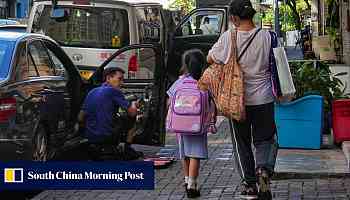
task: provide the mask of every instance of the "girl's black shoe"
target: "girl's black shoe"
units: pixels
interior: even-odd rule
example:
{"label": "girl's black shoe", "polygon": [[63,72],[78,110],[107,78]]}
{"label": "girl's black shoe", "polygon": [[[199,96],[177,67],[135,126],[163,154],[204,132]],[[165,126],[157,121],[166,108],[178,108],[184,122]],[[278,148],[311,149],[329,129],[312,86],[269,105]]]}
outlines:
{"label": "girl's black shoe", "polygon": [[188,188],[187,190],[188,184],[186,183],[184,183],[184,185],[186,193],[187,193],[187,192]]}
{"label": "girl's black shoe", "polygon": [[187,194],[187,197],[190,198],[195,198],[200,197],[200,191],[196,189],[194,189],[190,188],[192,189],[188,189],[186,190]]}

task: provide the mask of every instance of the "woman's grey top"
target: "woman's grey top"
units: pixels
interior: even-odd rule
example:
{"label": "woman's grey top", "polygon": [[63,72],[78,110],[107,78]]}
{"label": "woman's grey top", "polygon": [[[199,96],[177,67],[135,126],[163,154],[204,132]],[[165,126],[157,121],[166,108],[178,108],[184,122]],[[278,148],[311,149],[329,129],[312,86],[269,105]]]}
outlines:
{"label": "woman's grey top", "polygon": [[[245,105],[259,105],[274,102],[274,97],[272,91],[271,75],[269,69],[269,59],[271,44],[271,37],[269,32],[265,30],[261,30],[256,36],[251,44],[239,62],[243,71],[245,88]],[[220,37],[209,52],[209,56],[211,56],[216,63],[220,63],[227,64],[231,55],[231,33],[231,29],[221,35]],[[255,27],[252,31],[237,31],[237,46],[238,56],[240,53],[257,30]]]}

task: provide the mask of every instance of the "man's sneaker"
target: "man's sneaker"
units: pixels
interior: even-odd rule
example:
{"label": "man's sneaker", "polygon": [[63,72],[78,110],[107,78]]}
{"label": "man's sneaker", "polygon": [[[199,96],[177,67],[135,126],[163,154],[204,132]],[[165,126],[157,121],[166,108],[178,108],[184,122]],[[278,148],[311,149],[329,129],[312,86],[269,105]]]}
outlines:
{"label": "man's sneaker", "polygon": [[241,191],[239,197],[239,198],[246,199],[257,199],[258,197],[258,193],[256,185],[252,184],[242,183],[241,187]]}
{"label": "man's sneaker", "polygon": [[260,168],[257,170],[258,186],[258,195],[259,199],[270,200],[272,200],[272,195],[270,187],[270,176],[267,170],[263,169],[264,168]]}

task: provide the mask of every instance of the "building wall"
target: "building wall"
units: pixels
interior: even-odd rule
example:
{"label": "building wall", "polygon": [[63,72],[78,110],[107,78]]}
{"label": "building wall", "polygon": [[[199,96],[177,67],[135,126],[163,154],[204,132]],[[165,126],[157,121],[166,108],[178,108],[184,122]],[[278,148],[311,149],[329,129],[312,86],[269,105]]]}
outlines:
{"label": "building wall", "polygon": [[350,6],[348,1],[344,1],[344,0],[341,3],[341,30],[342,34],[343,50],[342,58],[344,63],[350,65],[350,23]]}
{"label": "building wall", "polygon": [[311,25],[313,36],[318,36],[319,34],[319,28],[320,30],[319,23],[319,13],[320,13],[318,8],[319,6],[319,0],[312,0],[311,5]]}
{"label": "building wall", "polygon": [[16,11],[16,18],[25,18],[29,16],[29,0],[17,0]]}
{"label": "building wall", "polygon": [[[339,52],[337,50],[338,61],[345,64],[350,65],[350,8],[350,0],[340,0],[340,6],[339,11],[341,23],[340,33],[341,33],[342,44],[341,48]],[[312,18],[312,29],[314,38],[313,39],[313,45],[316,40],[317,36],[322,36],[327,35],[325,25],[326,27],[326,21],[328,13],[328,6],[326,6],[326,0],[312,0],[311,6]]]}
{"label": "building wall", "polygon": [[31,1],[32,0],[0,0],[0,18],[25,18],[29,16]]}
{"label": "building wall", "polygon": [[0,0],[0,18],[6,18],[7,16],[7,2],[4,0]]}
{"label": "building wall", "polygon": [[7,17],[10,18],[16,18],[16,0],[7,0],[7,7],[8,11],[7,15],[8,13]]}

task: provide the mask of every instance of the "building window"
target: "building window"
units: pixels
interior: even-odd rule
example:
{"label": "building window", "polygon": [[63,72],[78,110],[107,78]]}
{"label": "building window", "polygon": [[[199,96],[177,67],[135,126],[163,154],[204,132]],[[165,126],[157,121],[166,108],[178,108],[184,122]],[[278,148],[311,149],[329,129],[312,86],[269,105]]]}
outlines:
{"label": "building window", "polygon": [[0,18],[7,18],[7,6],[6,1],[4,1],[0,0]]}
{"label": "building window", "polygon": [[21,3],[17,3],[16,10],[17,19],[18,18],[22,18],[23,17],[22,14],[22,7]]}

